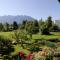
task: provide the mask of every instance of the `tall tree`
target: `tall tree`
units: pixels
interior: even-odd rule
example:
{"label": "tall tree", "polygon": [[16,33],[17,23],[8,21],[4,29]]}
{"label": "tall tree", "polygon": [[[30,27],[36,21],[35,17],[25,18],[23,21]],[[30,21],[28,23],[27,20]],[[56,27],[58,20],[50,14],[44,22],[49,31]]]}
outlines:
{"label": "tall tree", "polygon": [[42,18],[39,20],[39,30],[41,33],[42,24],[43,26],[45,22],[44,22]]}
{"label": "tall tree", "polygon": [[21,29],[25,29],[25,26],[27,22],[27,20],[23,20],[22,24],[20,26]]}
{"label": "tall tree", "polygon": [[35,27],[39,27],[38,22],[37,20],[33,20],[35,21],[33,22]]}
{"label": "tall tree", "polygon": [[18,25],[16,21],[14,21],[13,24],[13,30],[17,30],[18,29]]}
{"label": "tall tree", "polygon": [[35,34],[39,32],[39,28],[38,21],[36,20],[32,21],[27,21],[25,28],[27,32],[31,34]]}
{"label": "tall tree", "polygon": [[41,34],[47,35],[51,33],[49,33],[49,28],[48,28],[46,23],[45,22],[42,26],[41,24]]}
{"label": "tall tree", "polygon": [[4,27],[2,23],[0,23],[0,31],[3,31],[4,29]]}
{"label": "tall tree", "polygon": [[33,23],[33,21],[27,21],[26,26],[25,24],[25,28],[28,33],[32,33]]}
{"label": "tall tree", "polygon": [[9,27],[10,27],[8,23],[6,23],[6,31],[9,31]]}
{"label": "tall tree", "polygon": [[48,28],[52,27],[52,17],[50,15],[47,20],[47,26]]}

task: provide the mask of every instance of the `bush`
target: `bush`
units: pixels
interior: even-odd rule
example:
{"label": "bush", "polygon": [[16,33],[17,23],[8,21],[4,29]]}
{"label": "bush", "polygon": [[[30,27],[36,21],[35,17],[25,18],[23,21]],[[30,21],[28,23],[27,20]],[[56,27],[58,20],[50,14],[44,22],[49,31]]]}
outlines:
{"label": "bush", "polygon": [[48,41],[46,44],[48,47],[55,48],[56,46],[56,44],[52,42],[50,42]]}
{"label": "bush", "polygon": [[54,57],[60,57],[60,52],[55,52],[54,55]]}
{"label": "bush", "polygon": [[56,25],[55,25],[51,27],[51,31],[55,32],[59,32],[60,30],[60,28]]}
{"label": "bush", "polygon": [[58,43],[56,42],[60,42],[60,40],[58,39],[50,39],[47,41]]}
{"label": "bush", "polygon": [[11,40],[3,38],[4,37],[0,36],[0,55],[5,56],[3,55],[7,55],[7,56],[11,54],[11,52],[15,51],[14,50]]}
{"label": "bush", "polygon": [[33,52],[37,52],[41,49],[37,46],[32,45],[29,50]]}
{"label": "bush", "polygon": [[49,29],[46,24],[46,23],[42,25],[41,28],[41,33],[45,35],[49,35],[50,33],[49,34]]}
{"label": "bush", "polygon": [[45,60],[53,60],[53,56],[51,55],[47,55]]}

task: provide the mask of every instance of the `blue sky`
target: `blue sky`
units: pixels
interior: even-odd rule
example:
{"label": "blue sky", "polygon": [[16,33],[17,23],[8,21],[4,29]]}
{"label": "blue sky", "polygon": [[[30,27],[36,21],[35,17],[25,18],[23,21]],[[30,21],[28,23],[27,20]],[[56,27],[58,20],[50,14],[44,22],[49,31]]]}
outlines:
{"label": "blue sky", "polygon": [[42,18],[45,19],[49,16],[51,16],[55,19],[60,19],[60,4],[56,1],[58,0],[0,0],[0,16],[7,15],[27,15],[35,18],[38,19]]}

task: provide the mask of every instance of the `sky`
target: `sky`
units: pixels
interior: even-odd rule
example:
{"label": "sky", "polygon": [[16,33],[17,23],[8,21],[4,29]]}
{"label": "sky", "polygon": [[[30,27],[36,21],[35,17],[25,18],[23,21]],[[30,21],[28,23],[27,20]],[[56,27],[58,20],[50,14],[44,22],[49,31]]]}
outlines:
{"label": "sky", "polygon": [[40,18],[46,19],[48,16],[52,16],[54,20],[55,19],[60,19],[60,3],[56,0],[0,0],[0,16],[9,15],[25,15],[30,16],[37,19],[42,19]]}

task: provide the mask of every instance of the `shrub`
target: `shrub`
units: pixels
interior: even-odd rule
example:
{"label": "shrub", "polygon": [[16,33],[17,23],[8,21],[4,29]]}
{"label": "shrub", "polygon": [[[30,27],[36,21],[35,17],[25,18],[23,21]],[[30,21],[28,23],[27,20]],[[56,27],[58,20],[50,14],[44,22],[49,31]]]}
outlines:
{"label": "shrub", "polygon": [[45,60],[53,60],[53,56],[51,55],[47,55]]}
{"label": "shrub", "polygon": [[45,22],[41,27],[41,33],[44,35],[49,35],[50,33],[49,34],[49,29],[46,24]]}
{"label": "shrub", "polygon": [[60,57],[60,52],[55,52],[54,55],[54,57]]}
{"label": "shrub", "polygon": [[5,37],[0,36],[0,53],[2,56],[6,55],[10,55],[12,51],[13,53],[14,49],[14,48],[11,41],[11,40],[3,38]]}
{"label": "shrub", "polygon": [[50,42],[48,41],[46,45],[49,47],[54,48],[56,47],[56,44],[52,42]]}
{"label": "shrub", "polygon": [[32,45],[29,50],[33,52],[37,52],[41,49],[37,46]]}

